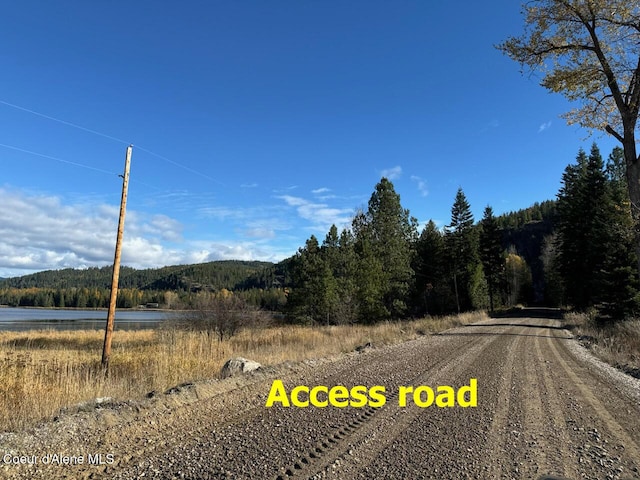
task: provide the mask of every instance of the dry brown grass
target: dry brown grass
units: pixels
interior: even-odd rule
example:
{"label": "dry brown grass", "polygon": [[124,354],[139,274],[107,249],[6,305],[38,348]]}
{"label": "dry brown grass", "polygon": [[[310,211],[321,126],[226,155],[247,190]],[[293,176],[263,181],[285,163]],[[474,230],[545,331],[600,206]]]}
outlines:
{"label": "dry brown grass", "polygon": [[268,366],[290,361],[326,357],[353,350],[358,346],[370,342],[375,346],[397,343],[485,318],[483,313],[437,318],[429,318],[407,322],[388,322],[371,325],[312,327],[291,326],[244,330],[230,339],[220,342],[216,336],[201,332],[190,332],[172,329],[161,329],[157,331],[118,331],[114,333],[109,377],[105,378],[100,367],[103,331],[56,331],[0,332],[0,431],[19,430],[56,414],[61,408],[99,397],[111,397],[117,399],[139,398],[153,390],[164,390],[179,383],[219,377],[220,368],[229,357],[240,356],[250,358]]}
{"label": "dry brown grass", "polygon": [[582,313],[567,313],[564,320],[565,326],[572,329],[577,338],[599,358],[605,362],[617,367],[626,372],[640,378],[640,319],[635,319],[606,323],[597,322],[594,314]]}

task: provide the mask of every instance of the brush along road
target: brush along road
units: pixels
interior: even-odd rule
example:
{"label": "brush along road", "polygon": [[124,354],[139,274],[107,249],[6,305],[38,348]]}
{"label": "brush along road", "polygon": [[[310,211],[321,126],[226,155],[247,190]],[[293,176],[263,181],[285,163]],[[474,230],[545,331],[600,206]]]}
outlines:
{"label": "brush along road", "polygon": [[[240,378],[182,386],[171,393],[140,402],[124,402],[67,414],[28,433],[0,435],[0,478],[231,479],[325,478],[336,479],[460,479],[537,478],[547,474],[573,479],[640,478],[640,383],[594,360],[560,325],[559,321],[531,311],[537,317],[492,319],[400,344],[313,362],[268,369]],[[41,461],[48,455],[58,455],[58,463]],[[271,393],[271,406],[265,406]]]}

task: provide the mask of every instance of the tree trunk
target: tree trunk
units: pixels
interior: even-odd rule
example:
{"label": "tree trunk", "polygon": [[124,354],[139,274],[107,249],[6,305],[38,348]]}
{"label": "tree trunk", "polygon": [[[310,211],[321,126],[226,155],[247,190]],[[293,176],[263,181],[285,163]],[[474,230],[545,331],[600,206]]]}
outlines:
{"label": "tree trunk", "polygon": [[458,315],[459,314],[461,313],[459,297],[458,288],[457,278],[457,274],[454,272],[453,278],[454,282],[454,286],[456,301]]}
{"label": "tree trunk", "polygon": [[626,176],[631,206],[631,213],[634,227],[635,241],[635,249],[637,257],[638,272],[640,276],[640,164],[636,152],[635,139],[632,131],[631,134],[625,136],[625,140],[623,146],[626,164]]}
{"label": "tree trunk", "polygon": [[494,303],[493,284],[493,280],[492,280],[488,282],[489,297],[490,303],[490,312],[493,312],[494,310]]}

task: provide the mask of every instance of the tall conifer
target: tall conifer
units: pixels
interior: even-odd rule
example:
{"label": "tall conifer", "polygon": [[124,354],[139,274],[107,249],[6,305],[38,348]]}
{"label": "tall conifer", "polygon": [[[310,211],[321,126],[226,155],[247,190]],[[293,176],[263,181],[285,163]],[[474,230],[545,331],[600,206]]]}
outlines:
{"label": "tall conifer", "polygon": [[474,224],[474,220],[472,212],[463,190],[459,187],[452,209],[451,222],[445,229],[445,235],[447,254],[456,300],[456,307],[459,312],[474,308],[478,302],[480,283],[484,281],[482,274],[478,275],[479,258],[478,253],[478,236]]}
{"label": "tall conifer", "polygon": [[480,239],[480,254],[488,289],[490,309],[493,311],[496,305],[496,300],[500,298],[500,295],[504,281],[505,261],[501,241],[501,232],[498,226],[491,207],[487,206],[484,211],[484,215],[481,222]]}
{"label": "tall conifer", "polygon": [[353,223],[353,227],[358,252],[361,261],[362,271],[360,280],[365,284],[360,284],[363,313],[368,311],[370,315],[395,318],[405,316],[408,308],[407,301],[413,281],[414,272],[411,267],[415,241],[417,237],[416,225],[417,221],[411,217],[408,210],[403,208],[400,202],[400,196],[396,193],[392,182],[383,177],[375,188],[368,203],[368,210],[357,215]]}

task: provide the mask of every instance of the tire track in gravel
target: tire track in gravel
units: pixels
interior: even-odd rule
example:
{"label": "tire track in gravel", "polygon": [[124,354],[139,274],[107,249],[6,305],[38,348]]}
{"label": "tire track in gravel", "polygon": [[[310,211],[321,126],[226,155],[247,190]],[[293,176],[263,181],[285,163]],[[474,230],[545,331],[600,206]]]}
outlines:
{"label": "tire track in gravel", "polygon": [[521,327],[513,334],[517,335],[508,350],[505,362],[505,370],[502,376],[502,381],[499,389],[497,393],[497,409],[492,422],[488,440],[488,444],[492,446],[491,451],[500,453],[497,461],[490,464],[490,478],[503,478],[503,474],[509,469],[507,450],[505,447],[507,443],[516,441],[512,437],[513,429],[510,433],[509,429],[514,418],[515,391],[513,378],[516,367],[515,363],[516,355],[520,353],[519,349],[524,337],[522,336],[525,332],[525,328]]}
{"label": "tire track in gravel", "polygon": [[[541,344],[544,338],[535,337],[532,355],[534,359],[530,364],[529,371],[533,370],[537,379],[538,389],[529,389],[529,395],[537,395],[542,404],[542,411],[540,419],[545,419],[546,427],[540,434],[542,435],[540,446],[537,451],[545,453],[546,461],[546,469],[540,473],[561,475],[571,478],[578,478],[578,473],[574,465],[575,463],[568,446],[572,443],[562,413],[565,409],[562,404],[549,371],[550,367],[548,362],[542,352]],[[552,336],[552,330],[548,328],[543,332],[548,336]],[[543,448],[550,444],[552,448]]]}
{"label": "tire track in gravel", "polygon": [[[570,422],[576,424],[573,433],[583,441],[577,442],[580,455],[580,462],[585,464],[584,468],[592,471],[601,478],[620,478],[624,472],[632,472],[633,478],[640,478],[640,448],[638,444],[638,406],[621,396],[613,396],[613,390],[607,385],[602,386],[602,380],[583,367],[556,338],[548,338],[547,343],[550,351],[565,378],[561,382],[571,390],[568,395],[579,399],[578,404],[582,412],[580,416]],[[617,410],[611,405],[607,405],[597,397],[604,398],[616,398],[618,404],[627,402],[628,408],[624,411]],[[610,454],[612,449],[616,455]],[[618,421],[614,416],[620,416]],[[623,416],[626,421],[620,420]]]}
{"label": "tire track in gravel", "polygon": [[[141,412],[106,411],[103,418],[111,419],[110,427],[94,422],[77,428],[73,437],[52,437],[60,452],[72,454],[73,442],[89,448],[115,451],[119,464],[100,468],[14,469],[15,478],[104,478],[126,480],[137,478],[239,479],[252,478],[280,479],[321,478],[341,479],[398,478],[452,480],[465,479],[534,478],[543,473],[563,474],[572,479],[584,478],[605,479],[640,478],[640,457],[640,405],[619,392],[612,381],[590,367],[567,348],[567,338],[554,319],[511,318],[485,321],[401,344],[331,359],[272,369],[238,380],[199,384],[145,406]],[[292,408],[263,406],[274,378],[282,379],[288,390],[296,385],[386,386],[386,406],[379,408]],[[420,408],[416,406],[397,407],[399,385],[467,385],[470,378],[478,378],[478,408]]]}
{"label": "tire track in gravel", "polygon": [[[261,398],[262,407],[254,417],[236,425],[231,429],[216,429],[202,445],[182,445],[168,456],[176,458],[185,456],[184,452],[191,451],[182,463],[200,464],[217,457],[219,465],[233,465],[221,468],[218,472],[208,471],[209,478],[252,478],[251,469],[256,459],[244,456],[249,448],[246,444],[239,450],[244,454],[232,456],[215,450],[215,445],[242,443],[243,438],[252,438],[252,443],[260,444],[262,450],[270,453],[258,459],[264,472],[285,473],[287,469],[282,465],[290,465],[293,474],[296,464],[303,466],[303,459],[309,460],[315,448],[323,442],[333,446],[334,437],[345,426],[350,429],[364,422],[360,409],[264,408],[267,388]],[[430,359],[435,357],[416,347],[424,342],[435,343],[434,352],[446,362],[456,357],[459,349],[474,341],[467,339],[453,344],[437,337],[428,337],[400,345],[376,350],[347,359],[329,376],[326,371],[331,365],[324,365],[318,371],[310,370],[302,376],[283,379],[288,387],[299,384],[341,384],[350,387],[357,384],[371,385],[379,384],[393,387],[406,382],[416,374],[420,365],[431,363],[431,368],[437,363]],[[172,465],[166,471],[166,463],[154,456],[140,468],[135,468],[121,478],[131,478],[152,474],[162,465],[167,475],[172,476]],[[368,416],[378,415],[378,408]],[[262,478],[268,478],[269,474],[263,473]]]}
{"label": "tire track in gravel", "polygon": [[[586,403],[580,391],[574,392],[572,385],[550,350],[550,344],[561,349],[569,337],[563,335],[556,320],[514,319],[512,327],[493,332],[504,341],[488,343],[474,363],[483,366],[484,379],[479,381],[493,389],[495,403],[478,407],[476,411],[453,410],[448,412],[434,410],[411,414],[411,420],[400,425],[407,428],[398,433],[392,428],[379,446],[376,438],[370,439],[368,445],[373,461],[361,458],[355,450],[352,455],[332,455],[339,463],[310,478],[411,478],[415,479],[508,478],[532,479],[544,474],[563,475],[568,478],[620,479],[639,478],[632,461],[620,461],[611,455],[607,457],[604,448],[593,451],[597,446],[585,445],[585,428],[579,427],[577,435],[572,428],[571,416],[579,415],[581,405]],[[463,360],[462,369],[450,370],[446,376],[458,380],[460,371],[474,372],[474,366]],[[594,465],[578,459],[585,448],[590,449]],[[493,410],[495,419],[488,431],[479,423],[490,418]],[[629,404],[628,416],[638,412],[637,405]],[[628,424],[638,426],[638,417],[629,419]],[[593,438],[593,430],[586,432]]]}
{"label": "tire track in gravel", "polygon": [[[525,441],[531,456],[536,460],[533,466],[528,465],[524,472],[533,478],[541,473],[549,474],[553,472],[561,472],[554,463],[553,459],[549,458],[548,451],[544,446],[547,442],[548,436],[549,420],[544,410],[542,396],[547,393],[543,381],[536,372],[540,369],[541,359],[533,347],[538,345],[540,337],[536,336],[529,348],[525,348],[520,356],[521,368],[524,372],[523,391],[523,397],[529,400],[524,412],[524,429]],[[548,419],[543,425],[540,419]]]}
{"label": "tire track in gravel", "polygon": [[[451,365],[431,377],[428,384],[433,385],[440,384],[459,385],[474,377],[478,378],[478,408],[463,409],[458,407],[441,409],[434,407],[424,409],[414,406],[404,412],[406,420],[397,426],[402,429],[393,429],[391,436],[387,430],[383,430],[384,438],[371,438],[367,451],[372,458],[365,460],[354,454],[355,462],[335,466],[314,478],[402,478],[423,479],[493,478],[486,463],[489,446],[489,424],[486,420],[497,407],[494,392],[499,388],[497,378],[505,365],[497,360],[495,352],[509,351],[514,333],[508,332],[497,336],[493,325],[487,325],[470,333],[458,330],[446,335],[464,335],[475,339],[477,351],[458,359]],[[468,477],[473,470],[483,472],[481,476]],[[490,380],[480,371],[496,373]]]}
{"label": "tire track in gravel", "polygon": [[[376,415],[362,420],[369,420],[366,424],[360,425],[356,431],[347,433],[339,431],[341,441],[337,442],[335,435],[324,442],[323,447],[331,447],[328,452],[320,451],[323,455],[304,462],[296,462],[293,467],[284,468],[284,474],[277,475],[276,479],[297,478],[317,479],[321,478],[334,479],[348,478],[355,473],[348,462],[352,458],[357,458],[357,470],[365,467],[377,457],[398,435],[402,434],[422,411],[418,406],[398,407],[398,386],[387,395],[387,402],[383,408],[377,409]],[[442,381],[446,384],[459,364],[450,362],[451,358],[442,359],[403,384],[415,386],[422,384],[435,385]],[[481,342],[467,341],[463,345],[473,344],[470,348],[465,350],[455,361],[472,363],[479,356],[489,343],[494,342],[496,338],[486,338]]]}
{"label": "tire track in gravel", "polygon": [[[109,450],[118,452],[115,464],[107,466],[76,466],[64,472],[55,467],[40,465],[38,469],[22,469],[25,478],[53,478],[56,474],[73,478],[110,478],[119,471],[131,469],[143,472],[145,467],[140,467],[140,459],[148,459],[175,456],[178,450],[224,431],[263,422],[268,428],[274,427],[263,419],[272,416],[264,405],[271,381],[276,377],[282,378],[290,385],[302,384],[309,381],[309,376],[315,376],[317,384],[340,384],[358,368],[365,369],[371,363],[383,363],[391,371],[402,367],[408,361],[405,355],[393,355],[395,349],[407,349],[406,344],[379,349],[375,349],[365,354],[350,354],[338,361],[320,362],[317,368],[306,364],[298,371],[267,375],[263,380],[262,375],[234,389],[227,387],[221,388],[218,382],[200,384],[183,389],[201,400],[185,399],[180,394],[162,399],[162,404],[151,411],[137,415],[129,422],[114,423],[113,428],[99,429],[91,440],[95,448],[109,446]],[[315,423],[324,426],[328,423],[333,425],[351,422],[356,416],[351,409],[325,409],[324,415],[315,415]],[[81,454],[76,443],[58,443],[59,450],[75,454]],[[301,424],[305,420],[283,419],[275,424],[290,425]],[[447,357],[455,355],[456,349],[450,346],[442,345]],[[17,469],[12,469],[16,479],[22,477]],[[89,442],[82,447],[92,452]],[[362,370],[359,375],[360,379],[367,376]],[[299,417],[304,411],[297,411]]]}

